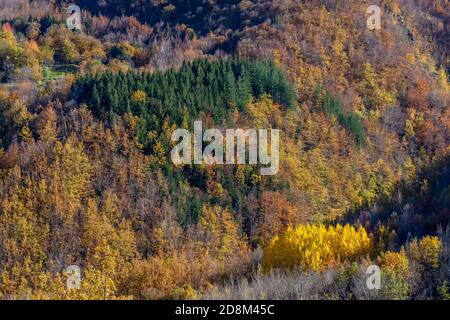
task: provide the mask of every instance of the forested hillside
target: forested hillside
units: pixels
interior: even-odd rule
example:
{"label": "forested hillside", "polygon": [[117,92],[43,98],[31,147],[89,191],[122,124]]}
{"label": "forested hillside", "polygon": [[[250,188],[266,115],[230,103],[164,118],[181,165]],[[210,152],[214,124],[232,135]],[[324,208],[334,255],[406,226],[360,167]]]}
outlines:
{"label": "forested hillside", "polygon": [[[69,30],[66,25],[68,1],[21,0],[14,3],[0,0],[0,299],[413,299],[450,299],[450,167],[449,2],[445,0],[388,0],[376,1],[282,0],[191,0],[132,0],[74,1],[81,9],[82,30]],[[174,165],[170,158],[173,131],[179,128],[190,130],[199,119],[206,128],[280,129],[280,169],[275,176],[262,176],[257,165]],[[384,275],[381,290],[365,288],[367,266],[379,265]],[[369,30],[366,25],[368,5],[377,4],[382,9],[381,30]],[[67,289],[67,266],[80,266],[83,280],[80,289]]]}

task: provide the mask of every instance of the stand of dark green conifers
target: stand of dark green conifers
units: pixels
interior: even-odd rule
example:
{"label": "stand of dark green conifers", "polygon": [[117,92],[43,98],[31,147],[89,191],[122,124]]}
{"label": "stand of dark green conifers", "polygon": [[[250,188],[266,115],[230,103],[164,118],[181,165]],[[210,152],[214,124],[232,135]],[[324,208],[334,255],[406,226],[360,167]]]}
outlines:
{"label": "stand of dark green conifers", "polygon": [[361,117],[356,113],[352,111],[346,112],[344,110],[343,104],[339,95],[333,95],[329,92],[322,89],[321,85],[317,85],[314,96],[314,103],[317,107],[319,112],[323,112],[329,117],[336,117],[337,121],[353,135],[358,146],[361,147],[366,144],[366,137]]}
{"label": "stand of dark green conifers", "polygon": [[[237,108],[243,112],[251,96],[258,97],[265,93],[271,95],[274,100],[288,108],[293,108],[297,102],[295,87],[283,71],[272,63],[259,61],[246,61],[235,59],[226,59],[217,61],[199,60],[185,64],[178,70],[171,69],[165,72],[145,73],[130,72],[126,73],[106,73],[94,76],[88,75],[77,80],[75,87],[75,98],[80,102],[88,104],[96,116],[103,117],[110,117],[116,115],[122,115],[129,112],[142,118],[146,125],[147,129],[158,129],[163,121],[168,115],[171,121],[179,125],[184,121],[191,123],[201,114],[211,114],[216,122],[220,122],[229,115],[229,110]],[[138,99],[133,99],[133,93],[138,92],[146,93]]]}

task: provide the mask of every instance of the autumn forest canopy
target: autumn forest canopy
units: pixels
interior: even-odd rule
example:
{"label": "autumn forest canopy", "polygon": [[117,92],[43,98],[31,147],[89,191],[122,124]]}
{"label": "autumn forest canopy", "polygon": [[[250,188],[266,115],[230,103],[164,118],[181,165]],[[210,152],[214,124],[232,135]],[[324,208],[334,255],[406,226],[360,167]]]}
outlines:
{"label": "autumn forest canopy", "polygon": [[[0,299],[450,299],[450,125],[449,44],[450,6],[447,0],[308,1],[232,0],[134,0],[74,1],[81,9],[81,31],[67,28],[67,0],[0,0]],[[260,175],[260,164],[174,164],[171,157],[175,129],[194,130],[194,121],[202,121],[204,129],[280,129],[279,169],[276,175]],[[381,287],[375,290],[366,287],[367,267],[377,265],[383,274]],[[366,26],[368,5],[378,5],[382,11],[380,29],[371,30]],[[80,288],[68,288],[69,266],[79,266],[82,278]]]}

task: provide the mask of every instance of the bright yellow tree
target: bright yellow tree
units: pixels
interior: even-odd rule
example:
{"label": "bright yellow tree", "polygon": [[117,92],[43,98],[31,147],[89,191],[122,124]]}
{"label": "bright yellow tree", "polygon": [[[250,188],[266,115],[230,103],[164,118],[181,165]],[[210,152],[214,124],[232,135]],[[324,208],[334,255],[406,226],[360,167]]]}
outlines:
{"label": "bright yellow tree", "polygon": [[267,271],[273,268],[283,268],[292,269],[299,267],[305,271],[310,270],[317,271],[334,264],[345,261],[354,261],[368,254],[371,247],[371,240],[363,227],[358,228],[348,225],[343,226],[341,225],[325,227],[324,225],[308,225],[301,225],[294,229],[290,228],[282,235],[272,239],[264,251],[263,264],[263,269]]}

